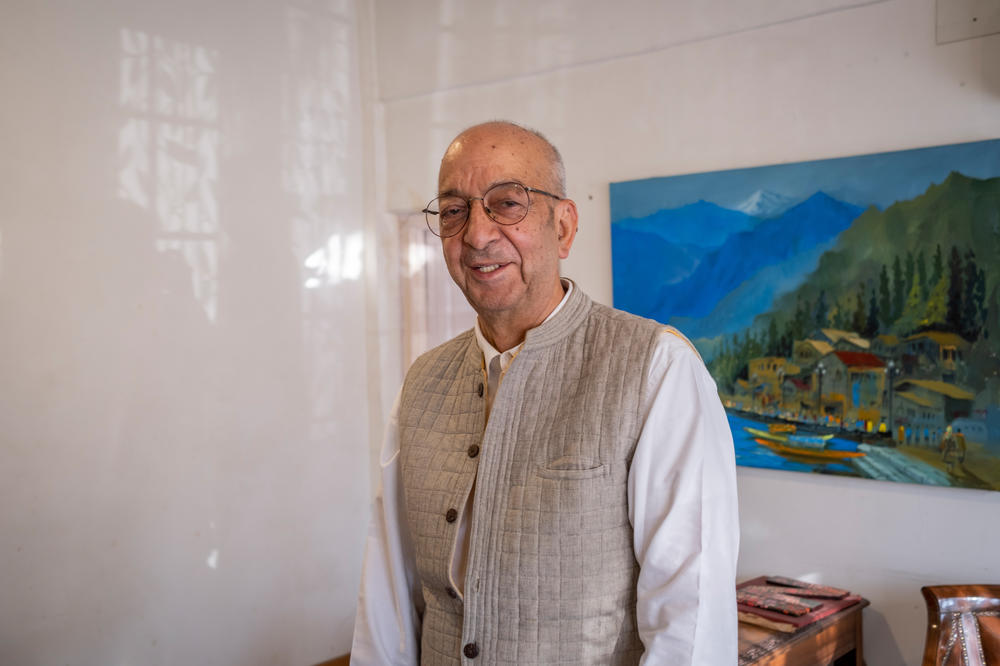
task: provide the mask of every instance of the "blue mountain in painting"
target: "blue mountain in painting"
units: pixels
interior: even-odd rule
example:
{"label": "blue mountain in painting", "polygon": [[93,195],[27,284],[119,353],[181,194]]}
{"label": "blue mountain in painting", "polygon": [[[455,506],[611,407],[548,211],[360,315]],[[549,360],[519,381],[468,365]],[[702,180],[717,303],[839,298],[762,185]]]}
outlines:
{"label": "blue mountain in painting", "polygon": [[[619,271],[615,276],[615,305],[666,323],[682,318],[702,318],[712,313],[724,298],[767,267],[782,264],[788,274],[782,282],[785,288],[792,288],[815,267],[816,247],[826,244],[847,228],[864,209],[837,200],[822,192],[818,192],[778,217],[762,220],[746,216],[752,223],[726,237],[723,243],[703,255],[696,268],[682,279],[671,282],[657,281],[650,272],[650,262],[654,264],[656,260],[645,257],[642,265],[634,268],[638,280],[619,282]],[[741,310],[750,315],[768,309],[775,295],[774,289],[743,289],[741,293]],[[630,255],[620,254],[617,244],[613,249],[617,265],[632,263]],[[695,335],[713,336],[722,331],[709,330],[711,322],[706,322]],[[630,307],[630,301],[643,305],[643,310]],[[688,223],[698,230],[700,223],[696,220]],[[652,298],[633,298],[643,292]]]}
{"label": "blue mountain in painting", "polygon": [[[815,270],[823,254],[837,245],[837,236],[791,256],[779,263],[764,267],[719,301],[709,314],[702,318],[672,317],[669,322],[694,340],[709,338],[744,330],[752,324],[759,313],[771,307],[775,298],[791,292],[802,284],[803,280]],[[699,346],[707,363],[711,355]]]}
{"label": "blue mountain in painting", "polygon": [[752,216],[739,211],[730,210],[700,199],[700,201],[674,209],[664,209],[642,218],[629,218],[617,221],[612,225],[613,233],[626,231],[655,234],[673,244],[712,248],[721,245],[731,234],[752,228],[758,220]]}
{"label": "blue mountain in painting", "polygon": [[729,210],[703,200],[675,209],[664,209],[644,218],[628,218],[611,224],[613,261],[614,303],[616,307],[635,313],[648,313],[654,307],[658,294],[655,287],[678,283],[692,274],[706,253],[716,249],[735,233],[753,228],[760,220],[741,212]]}
{"label": "blue mountain in painting", "polygon": [[612,224],[612,244],[614,257],[627,257],[626,261],[614,260],[613,265],[613,283],[615,287],[615,306],[633,312],[647,311],[653,305],[656,294],[656,289],[633,289],[626,293],[619,293],[618,285],[663,285],[675,283],[689,276],[709,248],[671,243],[665,240],[660,234],[616,229]]}

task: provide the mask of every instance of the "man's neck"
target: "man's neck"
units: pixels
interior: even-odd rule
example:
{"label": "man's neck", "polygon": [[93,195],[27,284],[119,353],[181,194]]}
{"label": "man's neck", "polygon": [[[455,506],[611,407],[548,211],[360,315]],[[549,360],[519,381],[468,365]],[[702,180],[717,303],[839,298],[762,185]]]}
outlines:
{"label": "man's neck", "polygon": [[478,319],[480,329],[485,339],[498,351],[502,353],[519,345],[524,339],[528,330],[538,325],[536,324],[528,327],[499,325],[495,322],[491,324],[487,319],[480,315]]}
{"label": "man's neck", "polygon": [[502,353],[520,345],[524,340],[528,331],[542,324],[560,304],[565,294],[566,290],[560,281],[558,291],[553,292],[553,300],[541,311],[528,316],[512,316],[512,313],[478,313],[478,321],[480,330],[487,341],[498,351]]}

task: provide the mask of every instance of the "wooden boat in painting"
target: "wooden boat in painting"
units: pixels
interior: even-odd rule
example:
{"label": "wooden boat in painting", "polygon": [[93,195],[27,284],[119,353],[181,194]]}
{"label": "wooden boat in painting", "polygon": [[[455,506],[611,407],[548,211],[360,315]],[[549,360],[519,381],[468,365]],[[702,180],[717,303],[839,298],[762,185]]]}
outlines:
{"label": "wooden boat in painting", "polygon": [[806,448],[825,448],[827,442],[833,438],[834,434],[808,434],[792,432],[773,432],[751,427],[744,427],[744,429],[756,438],[759,437],[771,441],[793,445],[797,445]]}
{"label": "wooden boat in painting", "polygon": [[832,463],[865,456],[865,452],[825,448],[833,434],[816,435],[796,434],[780,434],[745,426],[744,430],[751,434],[755,442],[770,449],[783,456],[796,461],[811,463]]}
{"label": "wooden boat in painting", "polygon": [[818,462],[838,462],[847,459],[865,457],[865,452],[855,451],[831,449],[813,449],[791,446],[774,441],[755,437],[756,442],[773,450],[779,454],[790,459],[813,463]]}

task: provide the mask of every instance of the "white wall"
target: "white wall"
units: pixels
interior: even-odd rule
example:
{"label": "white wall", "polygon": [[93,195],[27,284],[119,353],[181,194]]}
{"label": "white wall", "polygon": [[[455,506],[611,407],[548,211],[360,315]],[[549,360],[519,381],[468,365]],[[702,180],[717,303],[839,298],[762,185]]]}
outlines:
{"label": "white wall", "polygon": [[[411,3],[376,0],[376,49],[386,130],[387,206],[394,211],[418,210],[434,193],[438,160],[451,137],[466,125],[492,118],[508,118],[542,129],[561,149],[568,167],[570,193],[580,207],[580,233],[564,270],[601,302],[612,302],[608,183],[621,180],[843,156],[1000,137],[1000,35],[937,46],[934,0],[751,2],[725,0],[611,3],[594,0],[563,0],[474,3],[434,0]],[[1000,580],[999,493],[945,489],[740,468],[739,479],[742,516],[741,577],[775,572],[850,587],[872,600],[865,616],[867,662],[879,666],[919,663],[925,626],[921,584]]]}
{"label": "white wall", "polygon": [[0,7],[0,418],[0,664],[34,665],[313,664],[349,651],[370,489],[367,391],[380,389],[365,374],[374,357],[365,336],[374,308],[366,301],[364,200],[372,130],[359,73],[366,66],[365,17],[353,0],[204,2],[14,0]]}

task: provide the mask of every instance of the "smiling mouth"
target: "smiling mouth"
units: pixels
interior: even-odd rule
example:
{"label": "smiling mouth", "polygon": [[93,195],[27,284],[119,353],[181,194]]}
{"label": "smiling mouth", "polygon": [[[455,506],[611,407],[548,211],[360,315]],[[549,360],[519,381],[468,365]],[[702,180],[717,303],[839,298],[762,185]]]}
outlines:
{"label": "smiling mouth", "polygon": [[491,264],[489,265],[477,266],[473,269],[481,273],[490,273],[500,268],[500,264]]}

